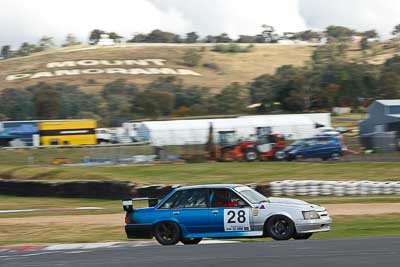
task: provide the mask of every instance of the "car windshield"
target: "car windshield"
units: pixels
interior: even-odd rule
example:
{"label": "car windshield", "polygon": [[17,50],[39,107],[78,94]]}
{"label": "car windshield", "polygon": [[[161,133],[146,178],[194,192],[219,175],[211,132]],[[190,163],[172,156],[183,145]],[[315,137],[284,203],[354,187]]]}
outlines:
{"label": "car windshield", "polygon": [[265,196],[250,188],[245,187],[247,188],[239,187],[241,188],[235,188],[239,193],[251,203],[254,204],[258,204],[264,202],[268,202],[268,198],[265,197]]}

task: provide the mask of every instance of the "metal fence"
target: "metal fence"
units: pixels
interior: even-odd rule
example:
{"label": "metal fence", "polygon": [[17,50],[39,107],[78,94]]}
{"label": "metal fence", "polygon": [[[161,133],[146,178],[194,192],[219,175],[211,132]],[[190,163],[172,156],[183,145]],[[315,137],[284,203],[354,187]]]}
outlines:
{"label": "metal fence", "polygon": [[71,148],[50,147],[48,148],[6,148],[0,149],[0,165],[11,166],[38,165],[85,164],[86,165],[111,164],[130,164],[145,163],[157,161],[179,161],[182,154],[200,154],[205,152],[205,145],[195,146],[175,146],[155,147],[148,145],[125,145],[123,146],[112,146],[84,147],[86,146]]}
{"label": "metal fence", "polygon": [[[144,163],[158,161],[175,161],[186,159],[184,155],[198,155],[197,159],[201,159],[206,153],[206,147],[208,131],[203,133],[201,140],[191,140],[189,136],[195,136],[199,134],[194,128],[193,130],[196,134],[188,132],[186,141],[179,145],[157,146],[149,144],[144,144],[89,146],[76,147],[20,148],[4,148],[0,149],[0,165],[20,166],[25,165],[79,164],[93,165],[100,164],[131,164]],[[398,140],[394,134],[386,134],[373,135],[361,138],[357,136],[348,136],[344,135],[344,144],[348,149],[346,155],[339,161],[369,161],[400,162],[400,154]],[[321,159],[310,159],[305,161],[321,162]],[[175,132],[170,134],[178,138]],[[293,141],[288,140],[288,145]],[[237,135],[238,139],[243,136]]]}

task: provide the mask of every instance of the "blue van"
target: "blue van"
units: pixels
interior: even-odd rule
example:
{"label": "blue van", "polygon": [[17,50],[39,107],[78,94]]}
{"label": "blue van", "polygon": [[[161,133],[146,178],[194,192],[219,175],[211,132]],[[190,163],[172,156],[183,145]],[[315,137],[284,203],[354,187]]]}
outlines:
{"label": "blue van", "polygon": [[341,142],[341,137],[337,136],[319,136],[317,137],[302,139],[296,141],[282,151],[286,155],[284,155],[287,160],[290,161],[298,159],[311,158],[320,158],[323,160],[333,159],[337,159],[343,155],[343,148]]}

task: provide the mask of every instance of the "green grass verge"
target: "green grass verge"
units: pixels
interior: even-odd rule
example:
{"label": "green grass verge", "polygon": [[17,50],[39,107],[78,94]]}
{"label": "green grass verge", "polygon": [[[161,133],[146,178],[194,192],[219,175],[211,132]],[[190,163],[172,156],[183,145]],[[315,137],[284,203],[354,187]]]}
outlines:
{"label": "green grass verge", "polygon": [[86,199],[72,198],[62,198],[40,197],[19,197],[0,195],[0,210],[6,210],[29,209],[40,209],[63,208],[92,207],[112,208],[121,207],[121,201],[117,200]]}
{"label": "green grass verge", "polygon": [[[53,211],[22,213],[14,213],[0,214],[0,218],[18,218],[25,217],[48,216],[77,215],[91,215],[110,214],[121,213],[121,201],[117,200],[85,199],[59,198],[43,197],[17,197],[0,195],[0,210],[36,209],[74,208],[81,207],[96,207],[105,208],[105,210],[60,211],[55,210]],[[400,203],[400,196],[374,196],[366,197],[362,196],[354,197],[338,197],[334,196],[306,197],[294,196],[294,198],[301,199],[310,203],[321,205],[328,204],[377,203]],[[136,203],[136,205],[141,205],[145,206],[145,203]]]}
{"label": "green grass verge", "polygon": [[67,181],[78,180],[108,180],[131,181],[140,184],[198,184],[221,183],[260,183],[279,180],[290,179],[353,180],[399,181],[400,164],[396,163],[368,162],[336,163],[327,163],[271,162],[270,163],[258,162],[250,163],[246,162],[220,163],[215,163],[187,164],[160,164],[136,166],[79,167],[10,167],[0,166],[0,178],[6,179]]}
{"label": "green grass verge", "polygon": [[334,216],[332,228],[331,232],[318,234],[312,237],[320,239],[323,238],[337,238],[360,237],[383,236],[395,236],[400,235],[400,226],[399,222],[400,218],[400,214],[385,214],[387,215],[371,216]]}
{"label": "green grass verge", "polygon": [[[93,242],[120,241],[127,241],[123,228],[123,226],[108,226],[91,225],[89,221],[88,224],[78,225],[58,225],[46,225],[46,231],[43,230],[43,225],[33,225],[19,226],[17,230],[13,225],[2,225],[2,230],[0,233],[0,245],[21,244],[56,243],[70,243]],[[312,238],[315,239],[340,238],[361,237],[384,236],[396,236],[400,235],[400,214],[389,214],[377,216],[337,216],[333,218],[334,221],[331,232],[315,234]],[[243,241],[250,241],[271,240],[268,238],[263,239],[247,239]]]}

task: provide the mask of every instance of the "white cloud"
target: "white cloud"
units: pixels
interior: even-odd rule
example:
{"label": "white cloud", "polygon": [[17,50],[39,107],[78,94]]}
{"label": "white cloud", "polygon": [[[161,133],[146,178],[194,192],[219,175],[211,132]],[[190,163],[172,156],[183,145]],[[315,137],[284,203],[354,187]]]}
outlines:
{"label": "white cloud", "polygon": [[61,42],[68,33],[73,33],[78,36],[81,40],[86,40],[90,31],[96,28],[108,31],[115,31],[125,36],[129,37],[136,32],[147,32],[156,28],[163,28],[167,30],[180,30],[185,27],[186,22],[175,12],[162,12],[150,2],[146,0],[114,0],[110,1],[96,0],[1,0],[0,7],[0,44],[9,43],[16,45],[24,41],[35,42],[43,35],[47,35],[55,37],[57,41]]}
{"label": "white cloud", "polygon": [[400,23],[400,1],[396,0],[334,0],[299,0],[299,9],[300,13],[305,20],[308,27],[322,29],[330,25],[340,25],[359,30],[377,29],[381,36],[385,38],[390,37],[390,33],[394,26]]}
{"label": "white cloud", "polygon": [[116,0],[110,1],[98,0],[1,0],[0,7],[0,44],[10,43],[16,46],[24,41],[34,42],[42,36],[47,35],[53,36],[58,42],[62,41],[67,33],[74,33],[82,40],[86,40],[88,33],[95,28],[103,29],[109,31],[115,31],[128,37],[134,32],[148,32],[153,29],[158,28],[183,34],[190,31],[196,31],[204,35],[226,32],[232,35],[245,34],[255,34],[260,32],[262,24],[276,25],[276,29],[284,31],[304,29],[304,24],[297,11],[296,0],[267,1],[263,0],[131,0]]}
{"label": "white cloud", "polygon": [[264,24],[274,25],[278,31],[295,31],[305,29],[305,25],[303,20],[298,13],[297,0],[280,0],[278,1],[264,0],[178,0],[149,0],[163,11],[176,10],[188,21],[194,30],[204,35],[211,34],[217,34],[225,32],[235,36],[242,34],[257,34],[261,32],[261,26]]}
{"label": "white cloud", "polygon": [[25,41],[35,42],[43,35],[53,36],[60,44],[68,33],[73,33],[79,37],[81,41],[86,41],[89,33],[92,29],[97,28],[109,31],[115,31],[127,37],[136,32],[148,32],[156,28],[183,34],[190,31],[196,31],[204,35],[226,32],[233,36],[241,34],[256,34],[260,32],[262,23],[272,25],[279,31],[297,31],[309,28],[315,28],[322,29],[331,24],[343,25],[362,30],[375,28],[386,37],[395,24],[400,23],[400,1],[396,0],[255,0],[103,0],[0,0],[0,45],[11,44],[15,46]]}

